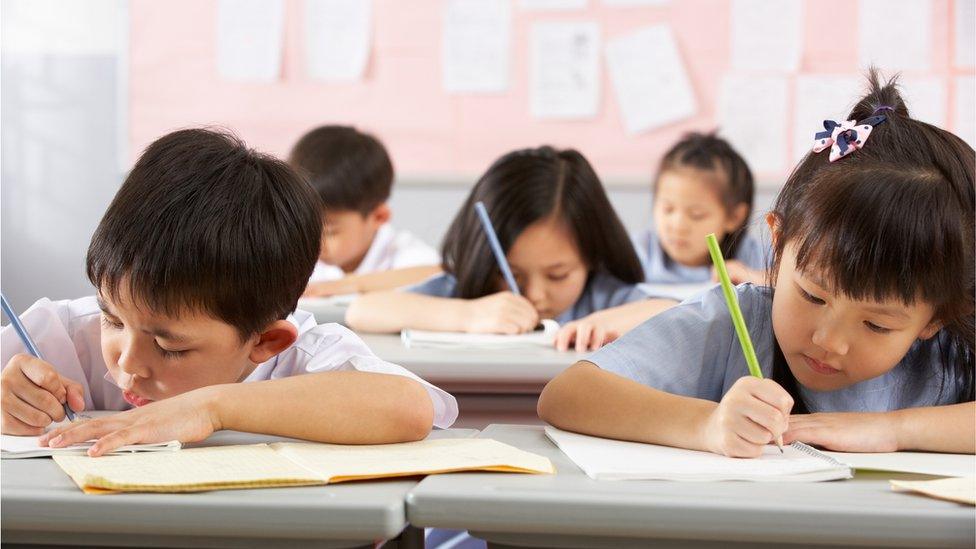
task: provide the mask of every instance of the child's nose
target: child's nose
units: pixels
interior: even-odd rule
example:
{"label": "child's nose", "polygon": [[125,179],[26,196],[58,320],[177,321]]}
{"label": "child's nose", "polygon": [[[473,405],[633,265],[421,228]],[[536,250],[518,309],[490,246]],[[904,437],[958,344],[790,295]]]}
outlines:
{"label": "child's nose", "polygon": [[815,331],[812,338],[814,344],[833,354],[840,355],[846,355],[849,347],[843,329],[833,323],[820,325]]}
{"label": "child's nose", "polygon": [[141,357],[138,347],[135,345],[129,345],[123,348],[118,360],[118,367],[126,374],[133,377],[148,377],[148,370],[145,359]]}

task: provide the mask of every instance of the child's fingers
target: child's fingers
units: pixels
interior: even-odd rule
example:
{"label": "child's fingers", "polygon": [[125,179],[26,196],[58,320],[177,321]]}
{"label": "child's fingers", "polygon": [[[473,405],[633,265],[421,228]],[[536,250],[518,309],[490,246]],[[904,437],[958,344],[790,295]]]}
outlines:
{"label": "child's fingers", "polygon": [[38,427],[26,424],[6,411],[2,411],[3,434],[21,436],[38,436],[42,434],[45,428]]}
{"label": "child's fingers", "polygon": [[52,394],[61,403],[65,397],[65,389],[61,377],[52,366],[38,359],[31,357],[33,359],[25,361],[21,367],[21,371],[27,379],[37,386]]}
{"label": "child's fingers", "polygon": [[746,418],[758,425],[768,432],[771,436],[771,440],[781,435],[786,431],[789,425],[788,417],[777,409],[764,402],[753,402],[757,405],[746,408],[743,412]]}
{"label": "child's fingers", "polygon": [[774,435],[767,426],[761,424],[753,420],[747,416],[743,416],[737,424],[735,429],[737,434],[745,440],[752,444],[759,445],[765,445],[773,441]]}
{"label": "child's fingers", "polygon": [[23,423],[32,427],[38,427],[42,428],[48,426],[54,421],[49,414],[26,401],[20,394],[10,394],[4,396],[3,409],[9,414]]}
{"label": "child's fingers", "polygon": [[62,447],[83,442],[101,437],[109,432],[114,431],[118,427],[108,420],[112,418],[105,418],[103,419],[98,419],[73,422],[50,432],[42,440],[42,445],[45,441],[49,447]]}
{"label": "child's fingers", "polygon": [[62,421],[65,417],[63,406],[62,402],[49,392],[43,389],[34,386],[28,383],[16,394],[29,405],[45,414],[49,417],[51,421]]}
{"label": "child's fingers", "polygon": [[793,399],[785,389],[774,381],[770,379],[761,379],[751,385],[750,390],[750,394],[762,401],[779,410],[787,417],[794,404]]}
{"label": "child's fingers", "polygon": [[589,345],[591,335],[593,331],[593,326],[586,322],[582,322],[577,327],[577,331],[575,341],[575,351],[579,353],[585,352]]}
{"label": "child's fingers", "polygon": [[84,390],[81,385],[73,381],[65,379],[67,403],[72,410],[76,412],[80,412],[85,410]]}
{"label": "child's fingers", "polygon": [[739,435],[731,445],[727,454],[729,457],[744,458],[753,458],[761,456],[764,445],[753,443],[746,439],[740,436]]}
{"label": "child's fingers", "polygon": [[574,338],[576,335],[576,323],[569,323],[561,328],[557,333],[555,344],[558,351],[567,351]]}
{"label": "child's fingers", "polygon": [[607,335],[607,331],[603,328],[599,326],[595,326],[592,333],[591,338],[590,350],[596,351],[606,343]]}
{"label": "child's fingers", "polygon": [[100,438],[88,451],[88,455],[92,457],[97,457],[115,450],[120,447],[132,444],[136,444],[144,441],[144,434],[145,428],[137,425],[124,428],[114,431]]}

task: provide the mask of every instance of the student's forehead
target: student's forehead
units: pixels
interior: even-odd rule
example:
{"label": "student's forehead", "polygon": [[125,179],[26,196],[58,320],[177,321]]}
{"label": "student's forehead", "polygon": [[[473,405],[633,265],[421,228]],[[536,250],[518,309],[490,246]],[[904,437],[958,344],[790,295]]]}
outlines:
{"label": "student's forehead", "polygon": [[216,323],[225,324],[220,320],[205,312],[188,309],[172,314],[157,310],[143,300],[127,298],[128,296],[119,295],[113,296],[106,292],[99,292],[96,297],[100,308],[107,313],[117,317],[124,317],[131,322],[137,322],[141,325],[160,327],[175,332],[191,332],[204,326],[211,327]]}

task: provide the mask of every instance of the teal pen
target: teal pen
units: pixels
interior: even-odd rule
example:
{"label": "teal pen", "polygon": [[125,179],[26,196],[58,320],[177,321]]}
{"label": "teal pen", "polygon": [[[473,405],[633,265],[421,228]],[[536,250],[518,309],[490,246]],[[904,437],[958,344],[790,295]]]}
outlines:
{"label": "teal pen", "polygon": [[[2,303],[2,309],[9,319],[12,326],[20,338],[28,352],[33,356],[41,360],[45,360],[34,343],[28,332],[10,305],[4,294],[0,293],[0,303]],[[66,400],[63,404],[64,412],[69,421],[73,421],[76,419],[75,414],[70,408]]]}

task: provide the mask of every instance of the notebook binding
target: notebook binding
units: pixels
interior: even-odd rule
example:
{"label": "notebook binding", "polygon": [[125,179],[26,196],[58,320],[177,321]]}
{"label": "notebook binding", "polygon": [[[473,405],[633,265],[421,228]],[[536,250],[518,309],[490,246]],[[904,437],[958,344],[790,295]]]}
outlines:
{"label": "notebook binding", "polygon": [[799,441],[794,441],[790,446],[804,454],[824,460],[837,467],[848,467],[847,465],[826,454],[823,453],[814,448]]}

